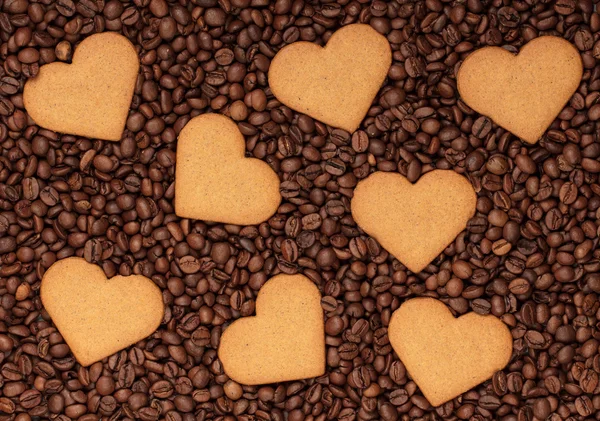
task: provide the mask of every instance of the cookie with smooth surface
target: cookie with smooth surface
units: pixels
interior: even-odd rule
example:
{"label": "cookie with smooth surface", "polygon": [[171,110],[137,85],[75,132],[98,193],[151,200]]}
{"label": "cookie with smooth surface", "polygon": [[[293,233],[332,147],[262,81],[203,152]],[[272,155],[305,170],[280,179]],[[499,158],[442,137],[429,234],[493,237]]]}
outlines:
{"label": "cookie with smooth surface", "polygon": [[578,51],[571,43],[561,38],[552,36],[544,36],[532,40],[524,46],[516,56],[502,47],[485,47],[469,55],[462,64],[457,75],[458,90],[465,103],[474,110],[489,117],[497,124],[529,143],[536,143],[563,108],[578,87],[583,73],[582,59]]}
{"label": "cookie with smooth surface", "polygon": [[76,47],[71,64],[56,62],[42,66],[37,76],[26,82],[23,95],[25,108],[30,116],[39,126],[58,132],[106,140],[117,141],[121,139],[130,107],[139,68],[139,60],[135,49],[128,39],[116,33],[108,32],[90,35]]}
{"label": "cookie with smooth surface", "polygon": [[226,328],[221,338],[218,354],[226,374],[238,383],[249,385],[254,385],[302,379],[320,376],[325,372],[325,342],[323,313],[320,302],[321,296],[317,288],[309,279],[302,275],[278,275],[266,282],[262,287],[256,300],[256,316],[238,319]]}
{"label": "cookie with smooth surface", "polygon": [[445,304],[433,298],[416,298],[405,302],[392,315],[388,330],[389,341],[412,378],[432,405],[438,406],[469,390],[492,377],[495,372],[503,369],[509,361],[512,353],[512,336],[507,326],[499,319],[491,315],[482,315],[472,312],[455,319]]}
{"label": "cookie with smooth surface", "polygon": [[295,42],[281,49],[272,60],[268,75],[271,90],[278,100],[291,108],[330,125],[352,132],[357,129],[370,107],[388,72],[391,62],[391,49],[386,38],[367,24],[353,24],[341,28],[332,35],[324,48],[310,42]]}
{"label": "cookie with smooth surface", "polygon": [[80,364],[87,366],[145,338],[154,332],[159,326],[163,318],[164,310],[161,290],[149,279],[140,275],[118,276],[108,279],[100,267],[87,263],[83,258],[72,257],[55,262],[44,274],[41,284],[41,296],[42,302],[49,315]]}
{"label": "cookie with smooth surface", "polygon": [[468,180],[455,172],[447,170],[434,170],[424,175],[413,185],[404,177],[398,173],[378,172],[372,174],[360,182],[355,190],[351,205],[352,216],[360,227],[367,233],[375,238],[389,252],[413,272],[420,272],[444,250],[466,226],[468,221],[475,212],[476,196],[474,189]]}
{"label": "cookie with smooth surface", "polygon": [[276,211],[281,200],[279,189],[280,183],[277,175],[268,164],[258,159],[245,158],[245,139],[234,122],[225,116],[216,114],[204,114],[190,120],[179,135],[177,146],[175,197],[175,206],[176,214],[181,217],[233,224],[244,225],[258,224],[270,218]]}

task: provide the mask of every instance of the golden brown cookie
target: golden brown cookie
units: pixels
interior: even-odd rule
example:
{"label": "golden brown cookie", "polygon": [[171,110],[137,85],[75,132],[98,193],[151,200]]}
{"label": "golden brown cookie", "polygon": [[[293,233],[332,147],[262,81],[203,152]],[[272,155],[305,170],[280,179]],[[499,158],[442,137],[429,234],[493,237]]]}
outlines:
{"label": "golden brown cookie", "polygon": [[458,90],[465,103],[474,110],[489,117],[497,124],[529,143],[536,143],[563,108],[578,87],[583,73],[583,68],[580,54],[574,46],[564,39],[552,36],[545,36],[534,39],[526,44],[516,56],[503,48],[497,47],[485,47],[469,55],[462,64],[457,75]]}
{"label": "golden brown cookie", "polygon": [[376,172],[360,182],[355,190],[351,205],[352,216],[360,227],[367,233],[373,237],[396,258],[414,272],[420,272],[445,249],[466,226],[468,221],[475,211],[476,195],[472,186],[466,178],[450,170],[434,170],[424,175],[413,185],[404,177],[398,173]]}
{"label": "golden brown cookie", "polygon": [[205,114],[194,118],[184,127],[179,136],[177,146],[175,197],[176,214],[180,217],[242,225],[258,224],[270,218],[276,211],[281,200],[279,189],[280,183],[277,175],[268,164],[258,159],[245,158],[245,141],[236,124],[227,117],[216,114]]}
{"label": "golden brown cookie", "polygon": [[119,276],[107,279],[101,268],[86,262],[83,258],[72,257],[55,262],[44,275],[41,284],[41,297],[43,305],[80,364],[87,366],[147,337],[157,329],[163,318],[164,309],[161,290],[149,279],[141,275]]}
{"label": "golden brown cookie", "polygon": [[367,24],[352,24],[339,29],[333,34],[324,48],[309,42],[296,42],[281,49],[272,60],[268,75],[270,88],[277,99],[291,108],[330,125],[352,132],[359,126],[381,86],[391,65],[391,49],[386,38]]}
{"label": "golden brown cookie", "polygon": [[35,122],[40,126],[54,131],[93,138],[116,141],[120,140],[123,132],[131,103],[139,67],[138,57],[134,47],[124,36],[111,32],[90,35],[76,47],[71,64],[55,62],[41,67],[37,76],[25,84],[23,97],[26,110]]}
{"label": "golden brown cookie", "polygon": [[325,370],[325,343],[323,313],[320,302],[321,296],[317,288],[309,279],[302,275],[278,275],[266,282],[261,289],[256,300],[256,316],[239,319],[226,328],[221,338],[218,354],[226,374],[237,382],[248,385],[254,385],[308,378],[322,375]]}
{"label": "golden brown cookie", "polygon": [[507,326],[497,318],[491,315],[482,315],[472,312],[455,319],[445,304],[433,298],[416,298],[405,302],[401,307],[392,314],[388,330],[389,341],[412,378],[432,405],[437,407],[492,377],[495,372],[503,369],[509,361],[512,353],[512,336]]}

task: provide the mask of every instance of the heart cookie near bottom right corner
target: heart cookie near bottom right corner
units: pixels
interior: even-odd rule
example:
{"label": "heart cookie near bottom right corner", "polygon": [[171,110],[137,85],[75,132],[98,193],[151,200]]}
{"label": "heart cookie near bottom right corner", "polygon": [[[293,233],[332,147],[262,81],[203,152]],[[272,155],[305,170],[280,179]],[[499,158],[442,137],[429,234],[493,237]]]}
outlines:
{"label": "heart cookie near bottom right corner", "polygon": [[471,312],[456,319],[444,303],[432,298],[415,298],[406,302],[393,313],[388,330],[390,343],[411,376],[431,405],[438,406],[469,390],[492,377],[495,372],[503,369],[508,363],[512,354],[512,336],[507,326],[499,319],[490,315],[481,315]]}

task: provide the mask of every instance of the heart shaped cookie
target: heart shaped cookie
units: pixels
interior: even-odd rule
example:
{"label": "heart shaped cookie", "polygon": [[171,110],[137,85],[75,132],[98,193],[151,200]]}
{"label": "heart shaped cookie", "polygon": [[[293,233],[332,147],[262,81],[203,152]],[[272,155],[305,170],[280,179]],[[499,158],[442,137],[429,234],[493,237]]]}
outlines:
{"label": "heart shaped cookie", "polygon": [[266,220],[275,213],[281,200],[279,192],[279,178],[269,165],[259,159],[245,158],[245,141],[236,124],[227,117],[216,114],[204,114],[190,120],[179,135],[177,146],[175,193],[175,202],[176,214],[180,217],[242,225],[258,224]]}
{"label": "heart shaped cookie", "polygon": [[261,289],[256,300],[256,316],[239,319],[226,328],[221,338],[218,355],[228,376],[239,383],[253,385],[310,378],[322,375],[325,370],[325,343],[323,313],[320,302],[321,296],[316,286],[307,278],[302,275],[278,275],[266,282]]}
{"label": "heart shaped cookie", "polygon": [[391,49],[386,38],[366,24],[353,24],[341,28],[333,34],[324,48],[309,42],[296,42],[281,49],[272,60],[268,75],[270,88],[277,99],[291,108],[333,126],[352,132],[359,126],[383,82],[391,64]]}
{"label": "heart shaped cookie", "polygon": [[517,56],[500,47],[485,47],[469,55],[462,64],[457,75],[458,90],[463,100],[474,110],[491,118],[496,123],[529,143],[536,143],[550,125],[579,86],[583,71],[581,56],[572,44],[561,38],[550,36],[544,36],[535,39],[526,44]]}
{"label": "heart shaped cookie", "polygon": [[414,186],[404,177],[398,173],[376,172],[360,182],[356,188],[351,203],[352,216],[360,227],[379,241],[381,245],[413,272],[420,272],[445,249],[466,226],[468,221],[475,211],[476,195],[468,180],[455,172],[447,170],[435,170],[423,175]]}
{"label": "heart shaped cookie", "polygon": [[23,99],[26,110],[35,122],[42,127],[59,132],[107,140],[117,141],[121,139],[130,107],[139,68],[139,62],[135,49],[128,39],[116,33],[107,32],[89,36],[77,46],[71,64],[54,62],[41,67],[37,76],[27,81],[24,88]]}
{"label": "heart shaped cookie", "polygon": [[392,314],[388,330],[388,334],[391,345],[405,366],[412,378],[432,405],[437,407],[492,377],[495,372],[503,369],[509,361],[512,353],[512,336],[506,325],[496,317],[490,315],[484,316],[472,312],[455,319],[445,304],[432,298],[415,298],[406,302]]}
{"label": "heart shaped cookie", "polygon": [[149,279],[141,275],[116,276],[108,280],[100,267],[87,263],[83,258],[71,257],[54,263],[44,275],[41,284],[41,295],[42,303],[76,358],[83,366],[87,366],[147,337],[157,329],[163,318],[164,308],[160,289]]}

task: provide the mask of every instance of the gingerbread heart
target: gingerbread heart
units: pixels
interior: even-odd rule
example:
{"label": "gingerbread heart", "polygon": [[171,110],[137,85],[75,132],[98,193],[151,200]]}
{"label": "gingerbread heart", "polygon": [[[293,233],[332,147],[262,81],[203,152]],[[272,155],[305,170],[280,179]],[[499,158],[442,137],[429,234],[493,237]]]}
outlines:
{"label": "gingerbread heart", "polygon": [[485,316],[472,312],[455,319],[445,304],[432,298],[415,298],[406,302],[392,314],[388,330],[388,334],[391,345],[405,366],[412,378],[432,405],[438,406],[492,377],[495,372],[504,368],[509,361],[512,353],[512,336],[506,325],[496,317],[489,315]]}
{"label": "gingerbread heart", "polygon": [[360,227],[379,241],[381,245],[413,272],[420,272],[445,249],[466,226],[468,221],[475,211],[476,195],[472,186],[467,179],[452,171],[444,170],[436,170],[425,174],[413,185],[404,177],[398,173],[376,172],[359,183],[354,192],[351,207],[353,217]]}
{"label": "gingerbread heart", "polygon": [[41,284],[41,296],[42,302],[49,315],[80,364],[87,366],[147,337],[157,329],[163,318],[164,309],[161,290],[149,279],[141,275],[119,276],[107,279],[101,268],[80,258],[72,257],[54,263],[44,275]]}
{"label": "gingerbread heart", "polygon": [[24,88],[23,99],[26,110],[35,122],[42,127],[59,132],[107,140],[117,141],[121,139],[132,99],[139,66],[136,50],[127,38],[115,33],[108,32],[92,35],[81,42],[76,49],[71,64],[54,62],[41,67],[37,76],[27,81]]}
{"label": "gingerbread heart", "polygon": [[259,159],[245,158],[245,141],[236,124],[227,117],[216,114],[204,114],[193,119],[184,127],[179,136],[177,146],[175,193],[175,209],[178,216],[196,219],[242,225],[258,224],[266,220],[275,213],[281,200],[279,192],[279,178],[269,165]]}
{"label": "gingerbread heart", "polygon": [[491,118],[496,123],[529,143],[536,143],[550,125],[579,86],[583,71],[581,56],[576,48],[569,42],[561,38],[550,36],[545,36],[534,39],[526,44],[516,56],[503,48],[497,47],[485,47],[469,55],[460,67],[457,77],[458,90],[464,101],[474,110]]}
{"label": "gingerbread heart", "polygon": [[271,91],[282,102],[288,106],[330,125],[352,132],[359,126],[385,78],[391,64],[391,50],[387,39],[368,25],[360,24],[354,24],[343,27],[334,33],[324,48],[309,42],[296,42],[281,49],[272,60],[268,74]]}
{"label": "gingerbread heart", "polygon": [[320,302],[321,296],[316,286],[307,278],[301,275],[278,275],[266,282],[261,289],[256,300],[256,316],[239,319],[226,328],[221,338],[218,355],[228,376],[239,383],[253,385],[301,379],[323,375],[325,368],[325,343],[323,313]]}

